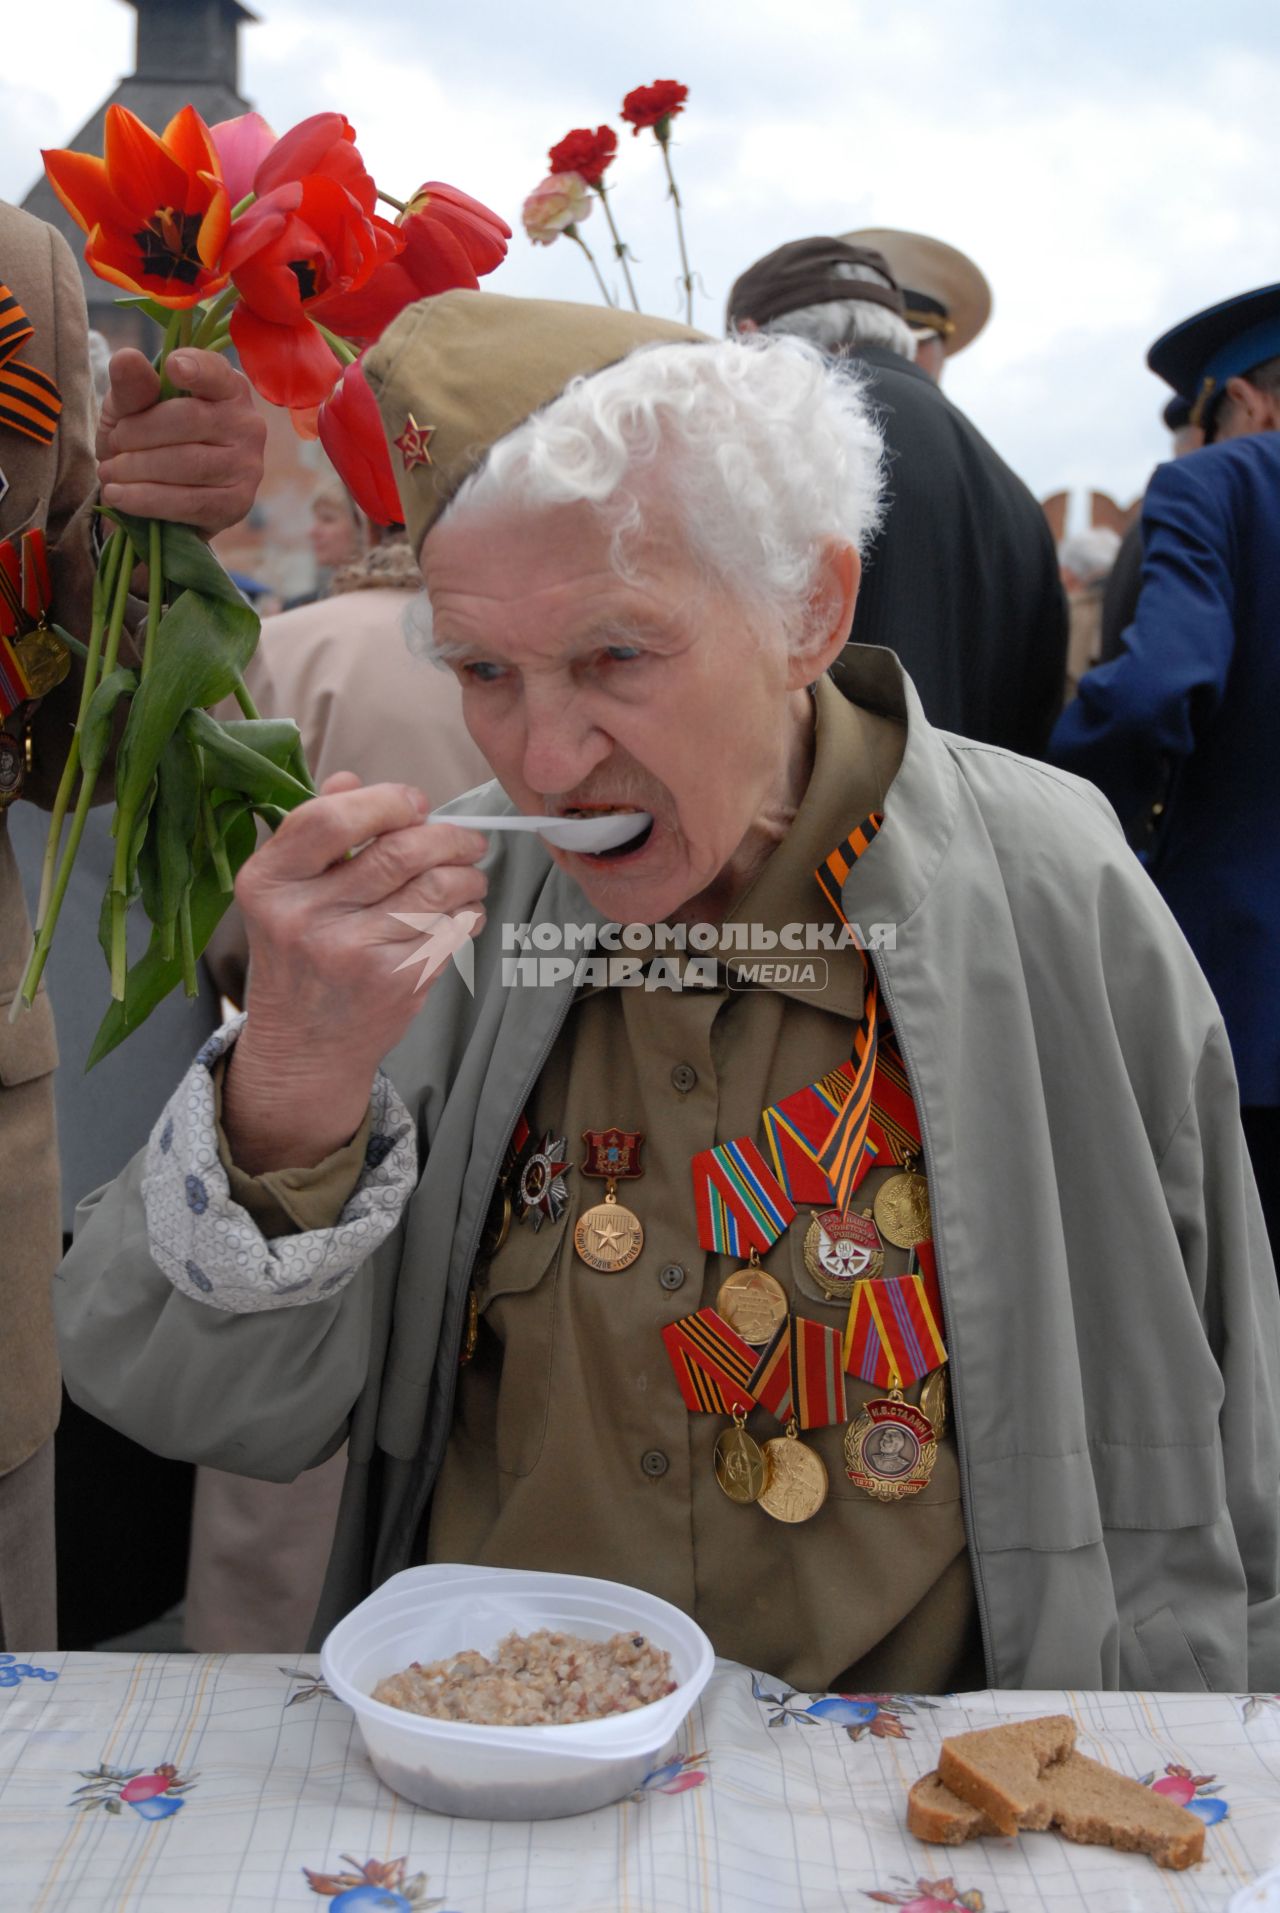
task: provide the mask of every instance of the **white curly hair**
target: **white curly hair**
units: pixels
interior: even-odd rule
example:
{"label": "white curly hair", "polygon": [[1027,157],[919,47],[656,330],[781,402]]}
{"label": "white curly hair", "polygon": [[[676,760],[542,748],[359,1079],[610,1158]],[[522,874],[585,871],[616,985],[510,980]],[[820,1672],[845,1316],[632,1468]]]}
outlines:
{"label": "white curly hair", "polygon": [[[536,509],[580,502],[593,504],[610,531],[612,560],[621,577],[634,576],[630,556],[653,497],[674,503],[692,552],[713,585],[740,603],[752,628],[771,621],[794,643],[802,642],[824,547],[833,542],[864,553],[882,518],[884,480],[882,438],[856,368],[829,360],[800,340],[756,335],[722,342],[646,346],[593,376],[576,378],[555,401],[492,446],[482,466],[466,480],[447,509],[449,518],[514,505]],[[410,644],[431,656],[430,613],[425,597],[410,624]]]}

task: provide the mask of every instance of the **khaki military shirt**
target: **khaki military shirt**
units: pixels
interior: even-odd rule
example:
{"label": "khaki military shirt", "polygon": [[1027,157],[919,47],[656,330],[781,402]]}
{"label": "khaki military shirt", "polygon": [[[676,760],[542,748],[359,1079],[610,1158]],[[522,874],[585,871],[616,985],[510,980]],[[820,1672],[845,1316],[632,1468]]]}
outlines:
{"label": "khaki military shirt", "polygon": [[[695,1616],[721,1653],[807,1688],[938,1691],[984,1681],[952,1436],[944,1437],[930,1484],[914,1498],[883,1506],[856,1489],[845,1475],[842,1426],[805,1433],[828,1467],[830,1497],[807,1523],[789,1526],[726,1498],[715,1482],[712,1450],[726,1418],[687,1411],[661,1339],[662,1327],[715,1301],[722,1281],[741,1262],[698,1247],[690,1160],[697,1152],[745,1134],[762,1145],[761,1111],[847,1061],[864,996],[861,957],[848,948],[818,958],[818,980],[736,987],[722,974],[718,987],[586,989],[575,1002],[525,1112],[536,1137],[567,1138],[569,1202],[559,1219],[517,1223],[475,1281],[480,1326],[473,1358],[461,1374],[452,1438],[433,1504],[427,1546],[429,1559],[583,1573],[641,1585]],[[814,772],[792,828],[730,917],[767,927],[832,921],[812,871],[867,813],[880,807],[901,756],[904,731],[849,704],[825,680],[817,686]],[[603,1184],[582,1176],[583,1132],[612,1127],[643,1133],[642,1176],[618,1186],[646,1232],[641,1257],[622,1273],[598,1273],[575,1254],[574,1221],[603,1196]],[[810,1215],[804,1209],[763,1261],[801,1313],[843,1329],[845,1308],[824,1301],[801,1253]],[[847,1377],[850,1415],[879,1392]],[[781,1431],[760,1408],[747,1425],[760,1442]],[[862,1207],[890,1170],[876,1168],[858,1191]],[[888,1249],[886,1274],[906,1269],[906,1251]]]}

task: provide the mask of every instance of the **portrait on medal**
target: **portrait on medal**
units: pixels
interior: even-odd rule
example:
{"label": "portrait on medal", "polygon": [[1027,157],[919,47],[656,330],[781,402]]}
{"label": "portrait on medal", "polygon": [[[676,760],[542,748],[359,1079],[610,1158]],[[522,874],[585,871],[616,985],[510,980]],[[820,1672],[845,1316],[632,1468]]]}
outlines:
{"label": "portrait on medal", "polygon": [[896,1478],[908,1474],[916,1464],[920,1453],[920,1445],[913,1432],[896,1423],[887,1423],[874,1428],[863,1443],[863,1453],[867,1466],[876,1473],[884,1477]]}

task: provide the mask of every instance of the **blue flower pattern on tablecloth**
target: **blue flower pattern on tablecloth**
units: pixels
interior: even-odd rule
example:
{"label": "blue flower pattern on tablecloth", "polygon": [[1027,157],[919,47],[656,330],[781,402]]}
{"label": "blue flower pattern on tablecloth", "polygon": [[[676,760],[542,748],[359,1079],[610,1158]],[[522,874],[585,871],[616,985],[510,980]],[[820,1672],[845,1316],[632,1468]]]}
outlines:
{"label": "blue flower pattern on tablecloth", "polygon": [[0,1653],[0,1688],[16,1688],[25,1680],[55,1681],[59,1674],[54,1670],[19,1661],[15,1655],[8,1653]]}

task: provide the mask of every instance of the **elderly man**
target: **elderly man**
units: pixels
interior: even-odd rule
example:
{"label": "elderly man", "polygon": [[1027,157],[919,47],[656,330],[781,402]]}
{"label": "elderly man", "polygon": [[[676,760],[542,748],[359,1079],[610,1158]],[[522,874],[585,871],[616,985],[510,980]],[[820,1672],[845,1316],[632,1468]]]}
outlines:
{"label": "elderly man", "polygon": [[[285,1480],[349,1440],[351,1464],[318,1630],[389,1573],[422,1558],[586,1572],[648,1587],[698,1616],[720,1651],[809,1688],[1081,1685],[1232,1688],[1280,1677],[1277,1512],[1280,1309],[1240,1136],[1229,1057],[1212,997],[1098,797],[1068,777],[933,731],[895,658],[844,643],[880,492],[879,442],[857,383],[794,340],[716,343],[631,315],[454,292],[409,310],[368,358],[431,608],[430,646],[461,681],[467,726],[499,778],[431,822],[413,789],[336,776],[246,865],[239,887],[255,962],[247,1016],[205,1048],[138,1161],[90,1204],[58,1286],[69,1385],[98,1412],[168,1452]],[[624,812],[621,841],[587,854],[467,819]]]}
{"label": "elderly man", "polygon": [[1033,754],[1042,753],[1061,702],[1067,643],[1067,613],[1052,536],[1037,501],[963,413],[916,364],[916,339],[907,322],[908,308],[887,258],[873,248],[819,236],[783,245],[740,275],[729,296],[728,319],[733,329],[798,336],[859,370],[881,419],[888,455],[886,521],[868,548],[853,637],[860,643],[891,648],[901,657],[932,723],[976,739]]}

